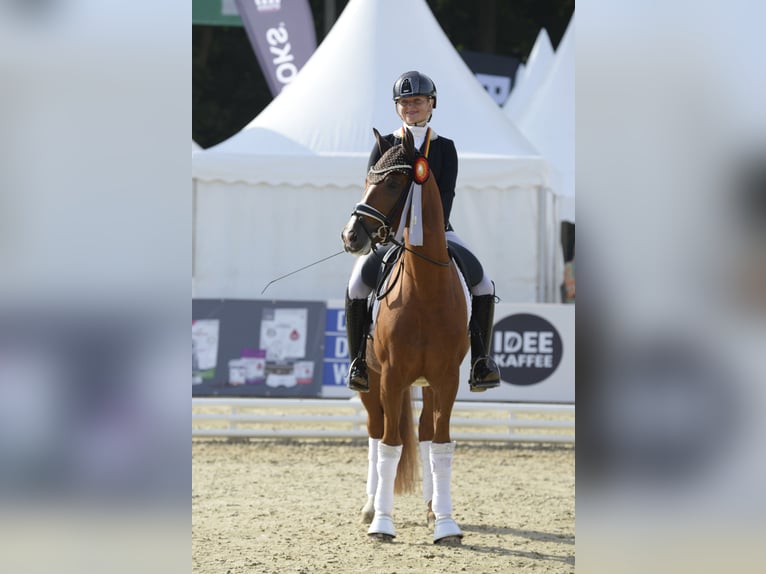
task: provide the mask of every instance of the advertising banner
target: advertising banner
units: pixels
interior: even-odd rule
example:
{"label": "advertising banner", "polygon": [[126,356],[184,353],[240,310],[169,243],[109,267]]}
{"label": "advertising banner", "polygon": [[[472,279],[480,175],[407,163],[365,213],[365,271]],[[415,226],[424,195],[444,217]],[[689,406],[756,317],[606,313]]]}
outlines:
{"label": "advertising banner", "polygon": [[344,302],[341,300],[328,302],[326,313],[326,326],[324,342],[323,383],[322,396],[326,398],[347,398],[357,394],[346,387],[346,379],[350,362],[346,331]]}
{"label": "advertising banner", "polygon": [[511,304],[501,303],[496,305],[491,350],[491,354],[499,368],[501,376],[501,387],[473,394],[463,382],[469,379],[469,361],[465,360],[461,368],[461,386],[456,399],[463,400],[568,403],[575,403],[575,306],[563,304]]}
{"label": "advertising banner", "polygon": [[192,396],[319,397],[322,389],[322,353],[325,325],[325,304],[319,302],[195,299],[192,303]]}
{"label": "advertising banner", "polygon": [[[471,392],[468,385],[470,366],[470,352],[461,365],[460,384],[457,400],[472,401],[575,403],[575,306],[559,304],[509,304],[501,303],[496,306],[491,353],[501,372],[501,387],[483,392]],[[343,301],[328,301],[324,351],[324,366],[322,396],[329,398],[352,397],[355,393],[347,388],[345,383],[349,362]]]}
{"label": "advertising banner", "polygon": [[316,37],[312,12],[308,0],[236,0],[237,7],[256,56],[273,96],[278,95],[285,86],[290,83],[316,49]]}

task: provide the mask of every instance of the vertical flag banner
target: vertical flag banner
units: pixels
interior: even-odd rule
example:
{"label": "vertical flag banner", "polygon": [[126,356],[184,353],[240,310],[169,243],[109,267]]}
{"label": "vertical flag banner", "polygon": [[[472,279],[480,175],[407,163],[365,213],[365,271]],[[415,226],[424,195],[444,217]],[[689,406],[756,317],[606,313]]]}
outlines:
{"label": "vertical flag banner", "polygon": [[285,86],[290,83],[316,49],[316,37],[313,17],[308,0],[236,0],[238,10],[260,66],[263,72],[273,96],[278,95]]}

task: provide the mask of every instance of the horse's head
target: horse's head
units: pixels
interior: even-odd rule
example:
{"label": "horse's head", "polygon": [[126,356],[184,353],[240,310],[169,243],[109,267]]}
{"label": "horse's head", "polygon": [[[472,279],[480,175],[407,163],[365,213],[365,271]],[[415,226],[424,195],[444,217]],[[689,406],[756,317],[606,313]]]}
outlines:
{"label": "horse's head", "polygon": [[381,154],[380,158],[367,174],[363,198],[356,206],[349,221],[343,229],[341,235],[345,250],[355,255],[363,255],[369,252],[373,245],[386,243],[396,230],[394,226],[398,224],[397,216],[400,215],[413,177],[413,165],[418,154],[414,146],[412,134],[405,128],[403,143],[393,146],[383,139],[378,131],[373,129]]}

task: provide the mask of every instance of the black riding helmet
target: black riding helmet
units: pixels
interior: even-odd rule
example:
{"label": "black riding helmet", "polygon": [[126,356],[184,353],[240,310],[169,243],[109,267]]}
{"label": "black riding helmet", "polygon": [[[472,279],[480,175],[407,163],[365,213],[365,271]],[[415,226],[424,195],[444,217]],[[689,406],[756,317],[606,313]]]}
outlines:
{"label": "black riding helmet", "polygon": [[433,107],[435,110],[437,101],[436,99],[437,93],[436,87],[433,81],[427,76],[417,71],[408,71],[401,75],[396,81],[393,87],[393,101],[397,103],[400,98],[418,96],[427,96],[433,98]]}

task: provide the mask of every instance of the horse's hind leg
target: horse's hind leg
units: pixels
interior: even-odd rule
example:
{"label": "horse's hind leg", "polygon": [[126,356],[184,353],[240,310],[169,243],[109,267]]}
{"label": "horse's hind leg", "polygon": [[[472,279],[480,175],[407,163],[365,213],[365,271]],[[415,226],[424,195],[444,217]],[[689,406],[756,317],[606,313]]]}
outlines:
{"label": "horse's hind leg", "polygon": [[432,506],[436,519],[434,530],[434,543],[453,544],[459,544],[463,534],[456,522],[452,519],[451,478],[451,472],[455,443],[450,440],[449,427],[452,409],[457,392],[458,377],[456,376],[453,384],[449,384],[435,392],[435,430],[434,441],[431,446],[430,457],[434,487]]}
{"label": "horse's hind leg", "polygon": [[426,524],[430,527],[435,520],[435,516],[432,510],[433,486],[433,478],[430,457],[432,441],[420,441],[419,445],[422,475],[422,493],[424,502],[426,506]]}
{"label": "horse's hind leg", "polygon": [[374,499],[378,481],[377,464],[380,439],[376,438],[368,437],[368,468],[366,486],[367,500],[361,512],[361,521],[365,524],[370,524],[374,516]]}
{"label": "horse's hind leg", "polygon": [[422,387],[422,399],[423,403],[419,421],[419,444],[422,473],[422,488],[423,500],[427,507],[426,514],[426,521],[428,528],[435,522],[435,516],[432,510],[433,484],[430,457],[430,451],[434,433],[433,410],[433,390],[429,387]]}
{"label": "horse's hind leg", "polygon": [[432,441],[434,436],[434,420],[433,416],[434,402],[434,398],[433,391],[429,385],[421,388],[423,406],[420,415],[419,420],[418,435],[419,441]]}
{"label": "horse's hind leg", "polygon": [[434,543],[459,543],[462,533],[456,522],[452,518],[452,504],[450,488],[452,462],[455,445],[454,441],[449,443],[432,443],[430,452],[434,486],[434,495],[432,503],[432,508],[435,516],[434,537]]}

